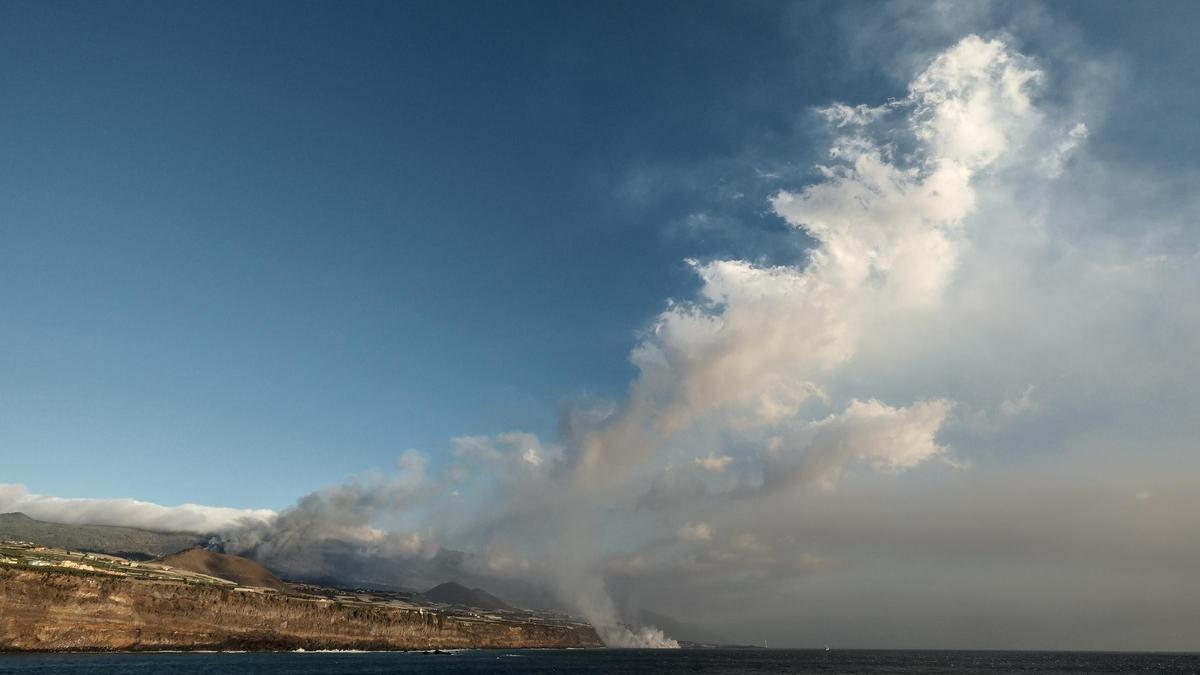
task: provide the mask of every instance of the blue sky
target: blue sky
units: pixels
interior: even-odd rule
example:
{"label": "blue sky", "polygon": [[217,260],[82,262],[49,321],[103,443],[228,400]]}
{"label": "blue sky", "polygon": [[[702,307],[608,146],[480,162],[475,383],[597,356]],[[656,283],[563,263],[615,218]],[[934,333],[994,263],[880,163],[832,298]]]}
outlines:
{"label": "blue sky", "polygon": [[[813,180],[811,164],[825,149],[809,108],[835,99],[876,103],[905,91],[884,60],[892,44],[865,52],[846,27],[877,14],[877,6],[689,3],[170,3],[6,3],[0,9],[0,310],[0,444],[6,480],[48,493],[279,507],[305,491],[372,467],[387,467],[404,448],[439,451],[453,435],[520,429],[553,434],[561,402],[580,395],[618,397],[635,373],[627,358],[635,337],[671,297],[686,297],[697,285],[683,259],[736,255],[773,262],[798,260],[805,245],[765,207],[768,194]],[[1179,93],[1197,52],[1187,25],[1139,4],[1051,6],[1095,51],[1113,55],[1152,92],[1113,116],[1114,133],[1095,146],[1150,162],[1190,161],[1195,138],[1188,101],[1160,99],[1163,92]],[[684,225],[697,212],[714,219],[708,228]]]}
{"label": "blue sky", "polygon": [[635,331],[690,281],[681,260],[709,252],[701,242],[664,239],[660,219],[679,216],[677,205],[660,205],[654,214],[614,203],[616,189],[637,163],[686,163],[726,155],[767,125],[785,131],[805,106],[829,96],[829,81],[767,93],[747,106],[739,93],[779,78],[764,63],[803,75],[789,44],[760,42],[776,12],[714,6],[703,12],[672,5],[550,6],[532,3],[303,5],[6,3],[0,11],[0,83],[6,93],[0,147],[3,401],[0,434],[6,478],[48,491],[277,507],[326,481],[389,463],[405,448],[438,449],[453,435],[519,428],[554,429],[559,398],[583,392],[618,395],[632,374],[626,358]]}

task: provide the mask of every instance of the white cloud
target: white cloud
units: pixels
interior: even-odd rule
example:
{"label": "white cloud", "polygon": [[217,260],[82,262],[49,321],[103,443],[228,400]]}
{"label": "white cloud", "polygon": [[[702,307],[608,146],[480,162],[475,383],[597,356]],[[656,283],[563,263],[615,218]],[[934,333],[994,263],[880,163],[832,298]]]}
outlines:
{"label": "white cloud", "polygon": [[804,425],[789,433],[775,438],[768,464],[767,487],[792,487],[799,481],[818,480],[830,486],[834,483],[843,467],[850,461],[864,462],[877,470],[896,471],[912,468],[924,461],[941,455],[945,449],[936,442],[935,438],[952,406],[951,402],[941,399],[923,401],[904,408],[896,408],[872,399],[867,401],[853,400],[844,411]]}
{"label": "white cloud", "polygon": [[[970,36],[937,57],[913,80],[908,98],[877,109],[833,106],[825,112],[831,120],[854,129],[835,143],[825,180],[798,193],[782,192],[772,202],[777,214],[818,242],[805,266],[762,267],[739,259],[693,264],[703,284],[698,301],[672,304],[658,319],[651,334],[634,351],[633,360],[640,372],[628,410],[590,437],[589,457],[624,454],[638,428],[658,436],[636,439],[644,445],[695,425],[706,416],[729,414],[741,431],[747,432],[746,407],[756,410],[761,428],[805,426],[801,413],[818,392],[822,403],[830,403],[823,382],[855,358],[865,331],[884,321],[918,321],[941,304],[965,244],[964,221],[978,206],[972,177],[1016,151],[1042,117],[1031,105],[1030,89],[1042,79],[1040,72],[1001,42]],[[908,468],[937,453],[932,439],[951,404],[940,400],[902,409],[908,414],[925,414],[917,443],[892,443],[896,455],[872,457],[870,464],[894,470]],[[906,114],[911,135],[922,145],[906,164],[892,159],[893,149],[872,141],[865,127],[887,115]],[[845,414],[860,420],[873,411],[878,421],[901,409],[851,400]],[[825,461],[857,459],[869,452],[819,452]],[[836,476],[836,466],[821,475]]]}
{"label": "white cloud", "polygon": [[733,462],[733,458],[728,455],[722,455],[718,456],[710,453],[707,457],[698,457],[694,459],[695,464],[710,472],[717,473],[722,473]]}
{"label": "white cloud", "polygon": [[1034,397],[1035,391],[1035,386],[1031,384],[1027,386],[1019,397],[1012,399],[1007,399],[1002,402],[1000,406],[1000,412],[1005,416],[1012,417],[1037,410],[1038,405]]}
{"label": "white cloud", "polygon": [[239,509],[188,504],[167,506],[131,499],[75,499],[33,494],[22,484],[0,484],[0,512],[21,512],[35,519],[58,523],[79,524],[116,525],[171,532],[212,533],[249,525],[259,525],[272,522],[277,515],[274,511],[263,509]]}
{"label": "white cloud", "polygon": [[712,539],[713,533],[712,528],[706,523],[701,522],[696,524],[686,523],[677,530],[677,535],[681,540],[694,542],[699,541],[707,541]]}
{"label": "white cloud", "polygon": [[1041,161],[1041,167],[1044,174],[1050,178],[1057,178],[1062,175],[1066,161],[1074,151],[1088,136],[1088,127],[1080,121],[1073,126]]}
{"label": "white cloud", "polygon": [[935,158],[975,171],[995,162],[1004,154],[1012,151],[1040,118],[1031,101],[1030,90],[1043,79],[1043,74],[1025,57],[1010,50],[1000,40],[988,40],[972,35],[940,54],[910,85],[910,100],[913,104],[913,128],[917,137],[929,144]]}

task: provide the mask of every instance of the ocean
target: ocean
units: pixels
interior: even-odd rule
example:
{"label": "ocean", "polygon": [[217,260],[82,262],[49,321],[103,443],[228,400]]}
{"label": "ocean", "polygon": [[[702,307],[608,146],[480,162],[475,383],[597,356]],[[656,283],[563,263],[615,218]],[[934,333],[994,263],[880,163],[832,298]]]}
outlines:
{"label": "ocean", "polygon": [[817,651],[809,650],[473,650],[445,654],[411,653],[215,653],[33,654],[0,654],[0,673],[72,675],[93,674],[144,675],[163,672],[172,675],[265,675],[280,674],[363,675],[393,673],[735,673],[740,674],[789,673],[1200,673],[1200,654],[848,650]]}

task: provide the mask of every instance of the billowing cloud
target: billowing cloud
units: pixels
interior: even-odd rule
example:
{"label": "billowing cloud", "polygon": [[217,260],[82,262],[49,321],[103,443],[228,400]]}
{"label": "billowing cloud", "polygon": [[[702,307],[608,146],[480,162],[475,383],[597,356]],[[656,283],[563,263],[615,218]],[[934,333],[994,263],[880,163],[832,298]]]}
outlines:
{"label": "billowing cloud", "polygon": [[712,539],[712,528],[706,523],[701,522],[695,524],[687,523],[680,527],[678,531],[679,538],[686,541],[707,541]]}
{"label": "billowing cloud", "polygon": [[21,512],[33,518],[50,522],[83,524],[120,525],[159,531],[199,533],[203,534],[271,523],[277,515],[274,511],[263,509],[239,509],[185,504],[177,506],[167,506],[131,499],[100,499],[64,498],[30,493],[24,485],[0,484],[0,513]]}
{"label": "billowing cloud", "polygon": [[[834,143],[823,181],[798,192],[779,192],[770,205],[781,218],[816,242],[801,266],[762,266],[741,259],[692,262],[702,286],[696,300],[671,302],[631,353],[639,374],[623,404],[572,409],[564,420],[562,437],[552,444],[527,433],[454,439],[451,462],[440,475],[425,475],[413,491],[382,482],[374,492],[355,485],[317,493],[282,515],[263,539],[273,547],[312,536],[312,517],[337,526],[333,531],[372,547],[374,534],[356,530],[379,518],[378,506],[426,518],[430,539],[480,555],[464,560],[465,569],[548,581],[555,592],[617,642],[637,644],[637,633],[622,630],[604,580],[612,570],[688,569],[690,580],[768,578],[828,569],[827,557],[794,543],[778,549],[755,532],[778,517],[780,500],[814,486],[834,487],[845,470],[862,470],[894,475],[951,454],[938,435],[954,410],[954,401],[934,391],[915,391],[887,400],[867,387],[849,393],[842,378],[869,337],[886,325],[919,326],[939,313],[969,240],[969,220],[978,207],[977,176],[1020,164],[1014,156],[1045,122],[1032,100],[1044,78],[1034,64],[999,41],[969,36],[934,59],[913,79],[907,98],[876,108],[833,106],[825,113],[844,133]],[[873,136],[876,124],[905,134],[908,151]],[[262,543],[248,549],[263,557]],[[660,522],[676,517],[665,533]]]}
{"label": "billowing cloud", "polygon": [[766,476],[766,486],[778,488],[794,487],[797,483],[817,480],[829,486],[834,484],[842,467],[852,461],[864,462],[876,470],[899,471],[912,468],[924,461],[937,457],[946,450],[936,442],[935,437],[951,408],[951,404],[944,400],[923,401],[904,408],[891,407],[876,400],[860,401],[854,399],[843,412],[804,425],[786,435],[774,437],[768,450],[769,466]]}
{"label": "billowing cloud", "polygon": [[716,473],[724,472],[728,466],[732,463],[733,459],[730,455],[719,455],[710,454],[705,457],[699,457],[694,460],[697,465],[709,471]]}
{"label": "billowing cloud", "polygon": [[[411,450],[401,456],[392,475],[372,474],[351,482],[330,487],[308,495],[270,520],[243,526],[221,528],[221,545],[228,550],[251,556],[284,574],[302,578],[324,578],[372,573],[377,560],[432,559],[440,549],[431,530],[415,526],[401,530],[403,522],[395,520],[396,514],[404,514],[432,496],[426,456]],[[378,524],[389,516],[393,518],[390,529],[381,529]]]}

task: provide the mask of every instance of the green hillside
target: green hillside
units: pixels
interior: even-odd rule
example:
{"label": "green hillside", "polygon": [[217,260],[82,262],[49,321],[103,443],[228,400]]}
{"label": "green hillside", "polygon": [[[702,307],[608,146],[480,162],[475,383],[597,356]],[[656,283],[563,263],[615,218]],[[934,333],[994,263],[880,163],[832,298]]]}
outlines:
{"label": "green hillside", "polygon": [[172,553],[204,543],[207,538],[192,534],[162,533],[125,527],[90,525],[72,525],[52,523],[35,520],[22,513],[0,514],[0,540],[12,540],[27,541],[41,545],[74,550],[107,553],[137,559],[147,559]]}

